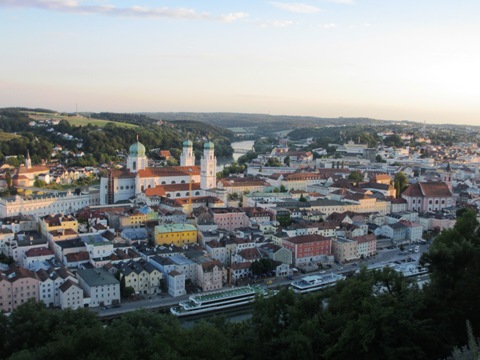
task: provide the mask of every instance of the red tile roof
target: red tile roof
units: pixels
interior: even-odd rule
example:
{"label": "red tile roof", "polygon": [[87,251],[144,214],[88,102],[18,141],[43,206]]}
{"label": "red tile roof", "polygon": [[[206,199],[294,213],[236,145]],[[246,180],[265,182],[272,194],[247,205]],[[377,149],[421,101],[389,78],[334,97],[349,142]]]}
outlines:
{"label": "red tile roof", "polygon": [[25,255],[28,257],[43,256],[45,256],[54,255],[52,251],[50,249],[46,248],[33,248],[26,251]]}
{"label": "red tile roof", "polygon": [[328,238],[320,235],[314,234],[310,235],[302,235],[285,239],[285,241],[287,241],[296,244],[301,244],[313,242],[325,241],[329,241],[332,240]]}
{"label": "red tile roof", "polygon": [[403,195],[413,197],[452,197],[453,195],[447,184],[444,182],[425,182],[421,183],[410,184],[408,188],[401,194]]}
{"label": "red tile roof", "polygon": [[164,177],[175,176],[183,176],[196,175],[200,175],[200,166],[174,166],[173,167],[147,168],[143,170],[139,170],[138,173],[140,178],[144,178],[164,176]]}

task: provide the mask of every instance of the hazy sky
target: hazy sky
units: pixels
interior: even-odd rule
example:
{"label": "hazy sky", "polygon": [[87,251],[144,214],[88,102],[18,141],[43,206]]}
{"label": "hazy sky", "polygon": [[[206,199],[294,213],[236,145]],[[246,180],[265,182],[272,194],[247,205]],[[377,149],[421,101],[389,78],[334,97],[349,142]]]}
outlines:
{"label": "hazy sky", "polygon": [[407,119],[417,121],[480,124],[480,1],[384,0],[232,1],[134,0],[0,0],[0,107],[11,106],[41,107],[73,112],[77,103],[79,111],[112,111],[117,112],[162,111],[242,112],[337,117],[361,116],[384,119]]}

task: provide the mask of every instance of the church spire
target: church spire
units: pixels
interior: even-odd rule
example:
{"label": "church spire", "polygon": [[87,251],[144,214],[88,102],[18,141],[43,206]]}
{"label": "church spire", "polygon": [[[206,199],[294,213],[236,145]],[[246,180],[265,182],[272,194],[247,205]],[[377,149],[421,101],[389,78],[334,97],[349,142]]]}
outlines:
{"label": "church spire", "polygon": [[25,161],[25,165],[27,169],[32,167],[31,162],[30,153],[29,155],[29,151],[27,148],[27,153]]}

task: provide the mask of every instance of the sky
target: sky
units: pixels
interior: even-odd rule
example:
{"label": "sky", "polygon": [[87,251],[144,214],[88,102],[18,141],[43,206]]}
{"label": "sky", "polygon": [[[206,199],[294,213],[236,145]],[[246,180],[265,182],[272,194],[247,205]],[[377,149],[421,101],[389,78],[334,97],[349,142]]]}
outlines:
{"label": "sky", "polygon": [[366,117],[390,120],[408,120],[431,123],[460,123],[480,125],[480,20],[480,2],[476,0],[401,0],[302,0],[296,1],[210,0],[198,1],[174,0],[0,0],[0,107],[17,106],[49,108],[60,111],[163,112],[225,112],[264,113],[274,115],[305,115],[323,117]]}

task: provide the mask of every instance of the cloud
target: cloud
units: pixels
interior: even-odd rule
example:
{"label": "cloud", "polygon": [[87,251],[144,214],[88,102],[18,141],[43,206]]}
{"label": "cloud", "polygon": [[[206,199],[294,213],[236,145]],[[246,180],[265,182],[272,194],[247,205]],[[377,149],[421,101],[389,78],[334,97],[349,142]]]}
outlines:
{"label": "cloud", "polygon": [[321,9],[315,6],[310,5],[302,3],[293,2],[289,3],[277,2],[278,1],[274,1],[270,2],[273,6],[283,10],[295,13],[311,14],[318,13]]}
{"label": "cloud", "polygon": [[141,18],[164,18],[187,19],[200,19],[215,20],[231,22],[248,15],[244,13],[233,13],[225,15],[215,16],[211,14],[203,12],[199,12],[190,8],[171,8],[165,7],[155,8],[151,8],[139,6],[123,7],[119,7],[112,5],[82,5],[79,1],[73,0],[0,0],[0,7],[21,8],[34,8],[62,12],[80,14],[97,14],[111,16]]}
{"label": "cloud", "polygon": [[220,16],[220,19],[225,22],[232,22],[243,18],[248,17],[248,14],[243,12],[234,12],[236,13],[231,13],[224,15]]}

